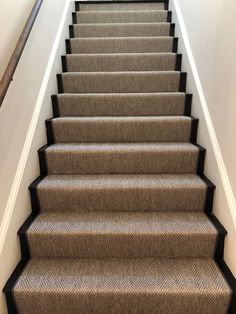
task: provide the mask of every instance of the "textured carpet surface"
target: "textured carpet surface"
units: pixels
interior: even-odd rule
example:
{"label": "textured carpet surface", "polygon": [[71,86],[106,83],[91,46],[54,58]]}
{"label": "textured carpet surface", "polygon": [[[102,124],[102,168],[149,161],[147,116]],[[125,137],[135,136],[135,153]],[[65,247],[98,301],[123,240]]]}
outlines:
{"label": "textured carpet surface", "polygon": [[165,116],[161,117],[155,116],[137,117],[103,117],[60,117],[49,121],[50,123],[50,129],[53,134],[54,141],[60,143],[91,142],[89,143],[104,142],[102,143],[117,142],[189,142],[191,136],[192,124],[192,118],[183,116]]}
{"label": "textured carpet surface", "polygon": [[185,108],[185,101],[186,97],[184,93],[120,93],[104,94],[100,93],[86,94],[65,94],[67,93],[57,95],[56,109],[61,117],[66,116],[154,116],[183,115]]}
{"label": "textured carpet surface", "polygon": [[98,71],[96,72],[129,71],[170,71],[175,70],[176,62],[176,54],[172,53],[141,53],[119,54],[72,54],[66,56],[67,71],[72,72],[91,72]]}
{"label": "textured carpet surface", "polygon": [[46,161],[47,169],[49,174],[72,174],[121,173],[196,173],[199,156],[199,149],[194,145],[187,143],[145,143],[99,144],[55,144],[50,146],[45,149]]}
{"label": "textured carpet surface", "polygon": [[181,55],[177,54],[178,39],[174,37],[174,26],[171,22],[171,13],[164,2],[104,2],[99,3],[79,2],[73,15],[73,23],[70,27],[70,39],[66,40],[66,55],[62,57],[62,73],[58,75],[58,94],[52,97],[54,117],[46,121],[48,144],[38,150],[41,175],[30,187],[34,219],[29,218],[19,231],[23,257],[30,259],[11,290],[16,308],[11,314],[100,314],[227,314],[230,305],[232,292],[217,263],[223,252],[225,231],[211,214],[214,186],[203,175],[205,149],[196,144],[198,120],[191,116],[191,95],[185,93],[186,74],[181,72]]}
{"label": "textured carpet surface", "polygon": [[44,211],[57,210],[57,211],[68,210],[128,210],[133,211],[144,210],[191,210],[196,211],[204,210],[204,206],[207,192],[207,186],[203,180],[198,176],[193,174],[159,175],[149,174],[151,175],[127,175],[123,175],[49,175],[42,180],[37,187],[40,210]]}
{"label": "textured carpet surface", "polygon": [[150,72],[142,71],[127,71],[125,72],[77,72],[75,73],[71,72],[62,74],[62,83],[64,92],[69,93],[120,93],[157,92],[179,92],[180,76],[180,72],[174,71],[148,71]]}
{"label": "textured carpet surface", "polygon": [[77,23],[135,23],[166,22],[167,20],[167,10],[162,10],[158,11],[158,10],[135,11],[129,10],[131,11],[123,11],[101,11],[100,12],[92,11],[87,12],[85,11],[80,12],[76,12]]}
{"label": "textured carpet surface", "polygon": [[[71,38],[69,42],[71,47],[71,52],[75,54],[78,53],[139,53],[155,52],[153,53],[162,52],[172,52],[173,44],[173,37],[150,37],[145,37],[111,37],[89,38]],[[134,36],[133,34],[130,36]]]}
{"label": "textured carpet surface", "polygon": [[205,214],[198,212],[147,212],[143,213],[139,212],[93,212],[62,212],[58,213],[50,212],[40,214],[31,226],[27,232],[28,239],[32,256],[37,257],[96,257],[106,258],[107,257],[167,257],[171,258],[176,257],[213,257],[217,239],[217,232]]}
{"label": "textured carpet surface", "polygon": [[129,260],[123,259],[49,259],[32,259],[23,273],[15,288],[16,300],[19,305],[20,312],[31,313],[32,309],[34,313],[141,313],[189,313],[204,314],[215,313],[225,313],[229,302],[230,289],[224,280],[213,260],[209,259],[135,259]]}
{"label": "textured carpet surface", "polygon": [[128,37],[135,36],[133,37],[158,36],[168,36],[170,32],[170,23],[162,22],[157,23],[110,23],[104,24],[99,23],[85,24],[74,24],[73,27],[74,33],[74,37]]}

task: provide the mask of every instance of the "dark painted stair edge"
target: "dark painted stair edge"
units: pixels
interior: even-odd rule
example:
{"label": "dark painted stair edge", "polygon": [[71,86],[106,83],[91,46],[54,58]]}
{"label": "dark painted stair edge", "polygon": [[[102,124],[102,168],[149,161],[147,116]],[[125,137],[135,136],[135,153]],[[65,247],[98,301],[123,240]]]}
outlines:
{"label": "dark painted stair edge", "polygon": [[167,10],[168,10],[169,4],[169,0],[147,0],[149,1],[141,0],[109,0],[105,1],[91,0],[83,1],[75,1],[75,11],[79,11],[80,9],[80,4],[89,3],[89,4],[106,3],[134,3],[151,2],[164,2],[164,9]]}

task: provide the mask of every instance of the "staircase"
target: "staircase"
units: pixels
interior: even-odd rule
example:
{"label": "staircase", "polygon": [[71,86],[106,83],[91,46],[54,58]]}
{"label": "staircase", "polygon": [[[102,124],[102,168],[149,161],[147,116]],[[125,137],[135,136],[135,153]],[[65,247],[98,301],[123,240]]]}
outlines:
{"label": "staircase", "polygon": [[57,76],[59,94],[52,97],[54,117],[46,121],[48,144],[39,150],[41,175],[30,187],[32,203],[32,214],[19,231],[22,251],[22,260],[4,288],[7,298],[9,313],[35,314],[96,313],[174,313],[209,314],[234,313],[229,271],[223,261],[223,249],[226,232],[212,212],[214,186],[204,175],[204,165],[205,149],[196,144],[198,119],[191,117],[191,95],[186,93],[186,73],[181,72],[181,55],[177,53],[178,39],[174,37],[174,26],[171,22],[171,13],[166,2],[92,2],[76,3],[76,11],[73,15],[73,24],[70,28],[70,39],[66,41],[67,55],[62,57],[63,73]]}

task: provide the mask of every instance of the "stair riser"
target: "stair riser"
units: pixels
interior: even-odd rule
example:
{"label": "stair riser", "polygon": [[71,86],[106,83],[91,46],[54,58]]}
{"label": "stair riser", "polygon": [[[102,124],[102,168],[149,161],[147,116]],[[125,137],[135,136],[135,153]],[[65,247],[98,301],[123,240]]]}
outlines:
{"label": "stair riser", "polygon": [[122,117],[120,121],[106,121],[100,118],[95,121],[86,119],[78,121],[72,119],[64,120],[47,120],[47,127],[48,143],[107,143],[140,142],[187,142],[191,141],[192,134],[196,134],[197,124],[192,122],[196,120],[189,119],[178,121],[174,121],[166,119],[165,121],[152,121],[148,118],[142,121],[137,121],[130,119],[125,121]]}
{"label": "stair riser", "polygon": [[186,84],[186,74],[178,72],[170,72],[114,72],[113,73],[99,72],[64,73],[57,76],[58,80],[58,89],[59,93],[131,93],[144,93],[167,92],[185,92]]}
{"label": "stair riser", "polygon": [[185,95],[181,93],[171,94],[167,94],[161,93],[163,94],[116,94],[108,95],[110,94],[82,95],[75,95],[71,94],[66,96],[65,95],[53,96],[52,98],[54,114],[54,117],[93,116],[150,116],[187,115],[191,115],[191,95],[189,94]]}
{"label": "stair riser", "polygon": [[182,235],[176,234],[169,235],[165,234],[161,235],[150,234],[143,234],[133,235],[128,233],[119,235],[105,234],[94,233],[88,234],[81,233],[62,235],[63,234],[54,235],[31,233],[27,235],[31,257],[72,258],[147,258],[151,257],[170,258],[187,258],[198,257],[207,258],[214,257],[217,238],[217,234],[194,234],[188,233]]}
{"label": "stair riser", "polygon": [[[90,187],[65,188],[59,186],[56,190],[52,187],[38,187],[36,192],[38,204],[35,205],[43,211],[58,211],[69,210],[73,211],[82,210],[112,210],[116,211],[121,210],[127,211],[164,210],[190,210],[201,211],[205,210],[205,204],[208,193],[206,187],[196,188],[190,186],[181,188],[169,187],[158,188],[145,186],[135,187],[110,186],[106,188],[100,186]],[[31,189],[34,194],[35,191]]]}
{"label": "stair riser", "polygon": [[154,151],[150,152],[148,149],[142,151],[133,149],[129,152],[119,149],[115,149],[111,152],[107,151],[97,151],[84,149],[79,152],[74,150],[68,151],[49,151],[41,150],[39,153],[41,164],[41,169],[43,169],[43,165],[46,165],[46,169],[44,169],[44,174],[97,174],[142,173],[196,173],[197,171],[199,156],[198,150],[190,151],[185,150],[181,151]]}
{"label": "stair riser", "polygon": [[84,38],[68,40],[66,41],[67,45],[67,53],[77,54],[80,53],[135,53],[168,52],[177,52],[176,46],[177,38],[166,37],[148,38],[141,37],[139,38],[123,38],[95,38],[91,39]]}
{"label": "stair riser", "polygon": [[78,24],[95,23],[146,23],[165,22],[169,22],[168,17],[168,11],[163,10],[155,11],[149,11],[139,12],[135,11],[127,12],[129,11],[113,12],[108,11],[102,12],[92,12],[94,11],[87,12],[83,12],[83,11],[73,14],[73,20],[75,24],[80,23]]}
{"label": "stair riser", "polygon": [[65,72],[109,72],[132,71],[170,71],[181,70],[181,55],[169,54],[157,55],[153,54],[147,55],[131,55],[117,55],[99,55],[95,56],[91,55],[82,55],[78,56],[70,55],[62,58],[63,70]]}
{"label": "stair riser", "polygon": [[152,0],[147,3],[143,3],[138,1],[134,2],[126,1],[118,1],[118,3],[103,3],[96,1],[92,1],[95,2],[89,1],[89,3],[80,3],[76,1],[76,11],[123,11],[138,10],[136,11],[157,10],[166,10],[167,8],[167,4],[166,6],[167,1],[154,1]]}
{"label": "stair riser", "polygon": [[108,37],[135,37],[170,36],[174,36],[173,28],[173,24],[167,23],[128,23],[126,24],[119,23],[115,24],[75,24],[70,26],[70,38],[85,38]]}

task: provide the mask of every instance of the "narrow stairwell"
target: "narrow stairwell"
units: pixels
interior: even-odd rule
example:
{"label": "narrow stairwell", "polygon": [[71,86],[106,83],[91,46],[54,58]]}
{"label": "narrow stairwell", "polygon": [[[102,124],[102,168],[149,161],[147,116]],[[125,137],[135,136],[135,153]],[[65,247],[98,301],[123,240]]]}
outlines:
{"label": "narrow stairwell", "polygon": [[177,53],[178,39],[174,37],[174,25],[166,2],[116,2],[76,3],[76,10],[73,14],[73,23],[70,27],[70,39],[66,40],[67,55],[62,57],[63,73],[57,76],[59,94],[52,96],[54,117],[46,121],[48,144],[39,150],[41,176],[30,185],[32,213],[19,231],[22,253],[22,260],[4,288],[7,298],[9,313],[31,314],[102,313],[175,313],[208,314],[235,313],[232,285],[229,280],[232,276],[223,261],[224,238],[227,233],[212,212],[213,195],[215,187],[204,175],[205,149],[196,143],[198,120],[191,116],[191,95],[186,93],[186,73],[181,72],[181,55]]}

